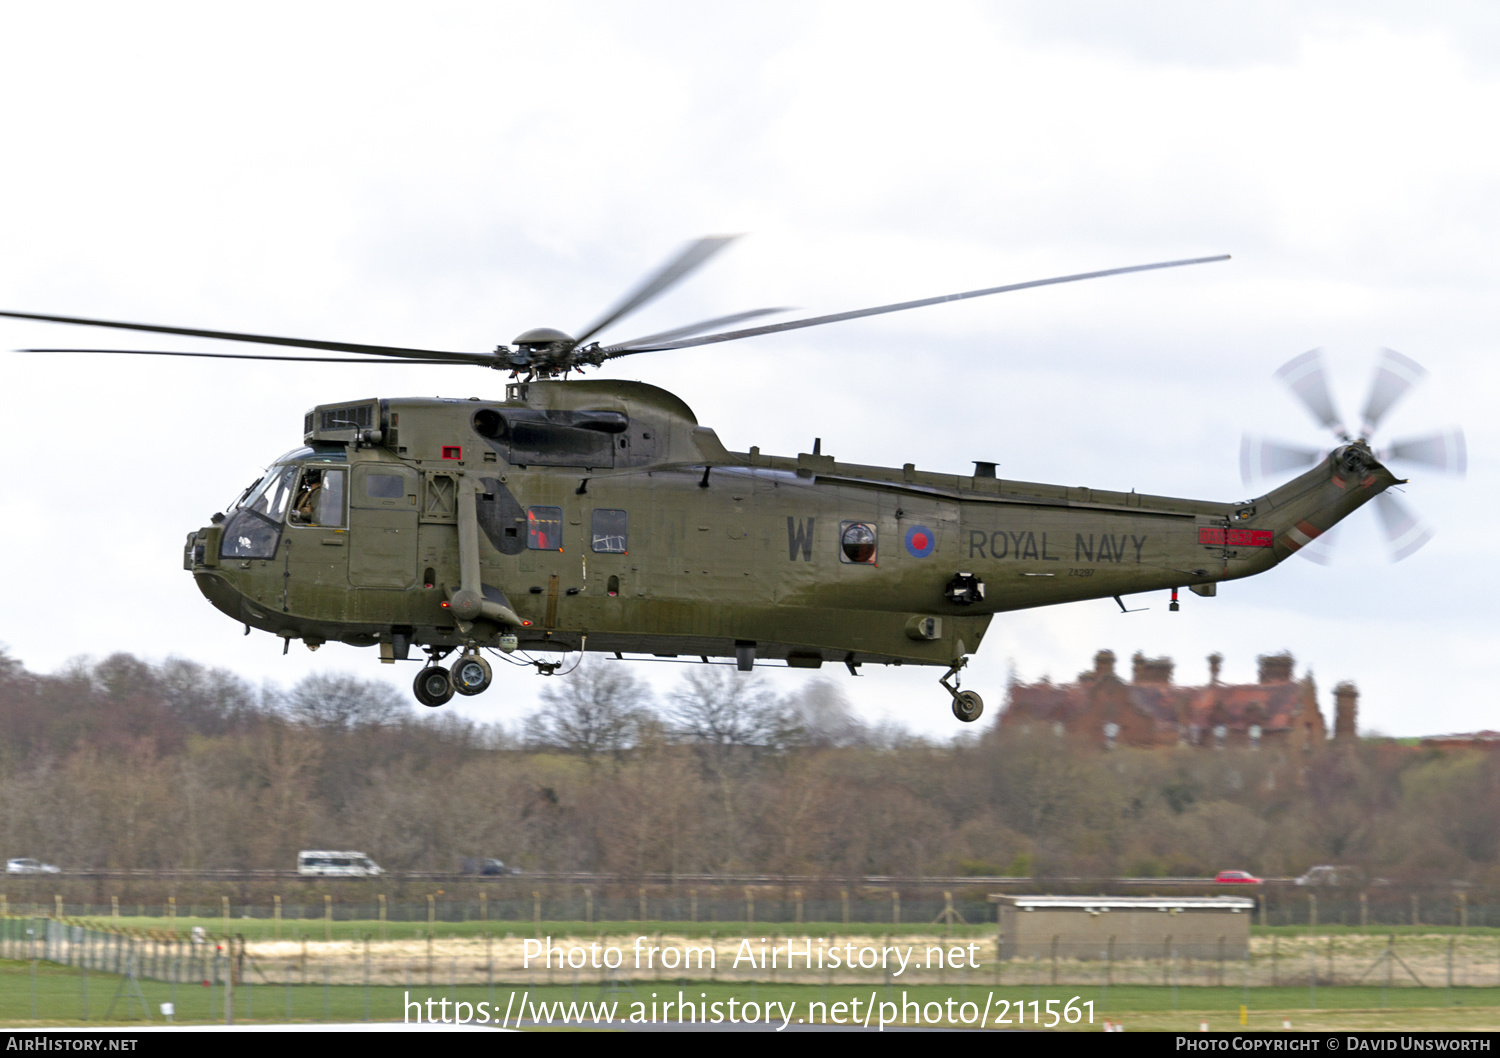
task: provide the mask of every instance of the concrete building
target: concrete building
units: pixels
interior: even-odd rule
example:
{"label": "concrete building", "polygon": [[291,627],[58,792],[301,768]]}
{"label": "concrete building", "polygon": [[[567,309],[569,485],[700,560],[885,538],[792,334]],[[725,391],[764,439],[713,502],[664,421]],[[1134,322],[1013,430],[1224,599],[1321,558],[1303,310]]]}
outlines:
{"label": "concrete building", "polygon": [[[1134,654],[1129,682],[1117,675],[1115,653],[1103,649],[1095,655],[1094,667],[1069,684],[1013,684],[999,722],[1002,729],[1045,731],[1096,745],[1239,747],[1278,746],[1298,753],[1321,748],[1328,740],[1328,730],[1316,700],[1316,687],[1310,673],[1295,679],[1293,656],[1287,653],[1260,656],[1258,683],[1237,685],[1220,682],[1221,655],[1209,656],[1209,682],[1194,687],[1173,683],[1173,660]],[[1335,688],[1335,739],[1352,741],[1356,738],[1358,691],[1346,681]]]}
{"label": "concrete building", "polygon": [[1001,959],[1070,959],[1093,960],[1150,959],[1244,959],[1249,952],[1249,929],[1256,901],[1247,897],[1123,897],[1049,896],[996,894],[987,898],[997,906]]}

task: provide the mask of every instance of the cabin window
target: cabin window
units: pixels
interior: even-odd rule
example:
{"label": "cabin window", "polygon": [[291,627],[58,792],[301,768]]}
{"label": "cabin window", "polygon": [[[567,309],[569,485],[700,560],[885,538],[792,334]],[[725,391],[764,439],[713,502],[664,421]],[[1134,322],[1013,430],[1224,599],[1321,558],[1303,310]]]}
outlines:
{"label": "cabin window", "polygon": [[853,564],[874,564],[877,557],[877,542],[876,527],[870,523],[845,521],[840,523],[840,557],[842,562]]}
{"label": "cabin window", "polygon": [[592,516],[591,534],[592,550],[597,553],[626,553],[628,544],[628,517],[625,510],[595,509]]}
{"label": "cabin window", "polygon": [[365,478],[366,488],[366,497],[370,499],[399,499],[405,494],[405,482],[402,476],[395,474],[368,473]]}
{"label": "cabin window", "polygon": [[562,509],[558,507],[544,506],[527,507],[527,548],[533,550],[562,551]]}

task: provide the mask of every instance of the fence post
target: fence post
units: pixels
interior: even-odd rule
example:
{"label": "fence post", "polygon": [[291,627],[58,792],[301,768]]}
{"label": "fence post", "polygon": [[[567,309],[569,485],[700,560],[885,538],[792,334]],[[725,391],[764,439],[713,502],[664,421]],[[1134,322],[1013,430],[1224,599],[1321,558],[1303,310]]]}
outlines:
{"label": "fence post", "polygon": [[1059,935],[1053,934],[1051,944],[1051,984],[1055,986],[1058,982],[1058,957]]}
{"label": "fence post", "polygon": [[795,904],[795,920],[797,925],[802,925],[803,921],[803,893],[801,888],[794,890]]}
{"label": "fence post", "polygon": [[746,918],[747,928],[753,924],[754,918],[753,891],[748,885],[744,889],[744,895],[746,907]]}
{"label": "fence post", "polygon": [[593,922],[593,894],[591,888],[585,888],[585,920],[588,924]]}
{"label": "fence post", "polygon": [[1308,896],[1309,908],[1309,918],[1308,922],[1309,926],[1315,928],[1318,924],[1318,915],[1317,898],[1315,894],[1309,892]]}
{"label": "fence post", "polygon": [[1257,897],[1260,905],[1261,925],[1264,929],[1267,925],[1267,916],[1266,899],[1263,893]]}
{"label": "fence post", "polygon": [[533,900],[534,922],[539,929],[542,917],[541,900],[541,895],[539,891],[532,891]]}
{"label": "fence post", "polygon": [[331,905],[331,894],[324,893],[325,911],[325,941],[331,941],[332,912]]}
{"label": "fence post", "polygon": [[640,922],[645,923],[648,919],[648,912],[647,893],[645,887],[639,887],[638,893]]}
{"label": "fence post", "polygon": [[429,934],[435,926],[435,894],[429,893],[427,896]]}
{"label": "fence post", "polygon": [[900,898],[898,890],[892,889],[893,913],[893,924],[900,924]]}
{"label": "fence post", "polygon": [[1411,924],[1415,926],[1420,924],[1419,915],[1419,901],[1418,894],[1412,893],[1410,897],[1411,909]]}
{"label": "fence post", "polygon": [[1279,984],[1279,965],[1278,961],[1279,957],[1279,936],[1273,936],[1272,953],[1272,986],[1276,988]]}
{"label": "fence post", "polygon": [[169,895],[168,900],[168,909],[169,929],[175,931],[176,903],[175,895]]}
{"label": "fence post", "polygon": [[690,889],[690,921],[696,923],[698,919],[698,897],[696,889]]}
{"label": "fence post", "polygon": [[[378,895],[379,936],[382,941],[386,939],[387,903],[385,894],[382,893]],[[278,915],[279,917],[280,900],[278,895],[277,900]]]}
{"label": "fence post", "polygon": [[842,918],[843,925],[848,925],[850,920],[849,903],[849,895],[848,890],[841,890]]}
{"label": "fence post", "polygon": [[1457,894],[1457,904],[1458,924],[1461,929],[1467,929],[1467,916],[1466,893],[1460,890]]}
{"label": "fence post", "polygon": [[[370,1020],[369,1007],[370,959],[370,934],[365,931],[363,939],[364,950],[363,983],[363,992],[364,1006],[363,1019],[366,1023]],[[486,945],[488,954],[489,936],[486,932]]]}
{"label": "fence post", "polygon": [[1362,928],[1368,928],[1368,900],[1367,893],[1362,892],[1359,894],[1360,914],[1360,924]]}
{"label": "fence post", "polygon": [[64,916],[64,904],[62,894],[55,894],[55,917],[60,921]]}
{"label": "fence post", "polygon": [[479,895],[480,911],[480,920],[487,923],[487,891],[481,890]]}
{"label": "fence post", "polygon": [[118,928],[119,910],[119,899],[117,895],[111,895],[111,917],[117,929]]}

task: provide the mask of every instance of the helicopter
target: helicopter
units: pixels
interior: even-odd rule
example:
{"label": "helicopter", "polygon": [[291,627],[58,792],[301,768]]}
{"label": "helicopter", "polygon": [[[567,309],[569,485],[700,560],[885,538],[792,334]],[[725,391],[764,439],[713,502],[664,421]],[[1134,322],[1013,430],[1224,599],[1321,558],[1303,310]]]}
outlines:
{"label": "helicopter", "polygon": [[737,326],[784,309],[757,309],[606,345],[596,336],[676,285],[726,246],[732,235],[694,240],[576,336],[551,328],[534,328],[489,352],[427,350],[16,312],[12,318],[310,350],[339,356],[66,348],[20,351],[473,366],[509,372],[504,399],[374,398],[319,404],[304,415],[300,442],[206,525],[187,534],[182,563],[211,604],[239,623],[315,650],[328,641],[377,648],[382,663],[425,660],[412,685],[417,701],[432,708],[489,689],[495,672],[485,653],[554,674],[572,651],[697,660],[730,659],[743,672],[764,661],[807,670],[840,663],[854,676],[866,664],[934,666],[957,719],[973,723],[984,711],[980,694],[961,688],[961,673],[997,613],[1092,599],[1161,590],[1213,597],[1218,583],[1263,573],[1310,544],[1351,513],[1400,482],[1361,436],[1341,433],[1338,445],[1293,479],[1252,500],[1228,503],[1002,479],[987,461],[966,475],[852,464],[814,450],[791,456],[729,451],[680,398],[646,382],[572,378],[623,356],[700,346],[1026,289],[1228,260],[1225,254],[1079,273],[776,323]]}

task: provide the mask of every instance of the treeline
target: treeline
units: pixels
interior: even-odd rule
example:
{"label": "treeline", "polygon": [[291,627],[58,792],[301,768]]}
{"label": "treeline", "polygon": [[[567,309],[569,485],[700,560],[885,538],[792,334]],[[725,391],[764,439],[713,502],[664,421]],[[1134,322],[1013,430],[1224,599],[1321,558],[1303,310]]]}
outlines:
{"label": "treeline", "polygon": [[1205,875],[1227,867],[1285,876],[1321,863],[1350,864],[1391,880],[1500,882],[1500,755],[1434,753],[1382,739],[1295,756],[1268,750],[1100,750],[995,730],[938,744],[863,723],[832,683],[814,682],[792,698],[777,698],[754,676],[723,666],[692,668],[663,700],[656,700],[625,664],[597,661],[548,683],[542,709],[516,731],[415,708],[394,688],[341,674],[311,676],[287,690],[255,687],[231,673],[174,658],[157,666],[124,654],[42,676],[0,653],[0,857],[31,856],[68,867],[197,868],[291,867],[300,848],[360,848],[389,869],[453,870],[461,856],[493,855],[530,869],[644,873],[760,872],[850,877],[869,874]]}

